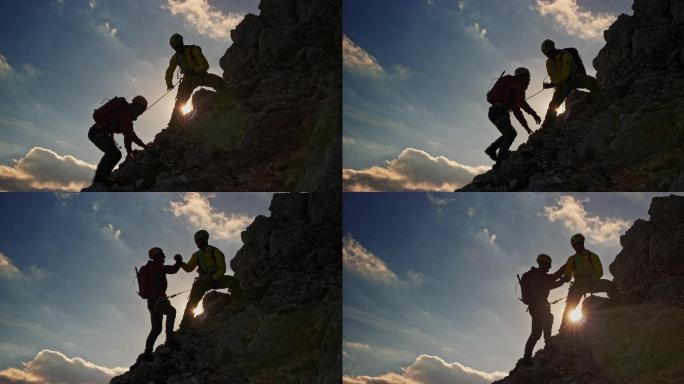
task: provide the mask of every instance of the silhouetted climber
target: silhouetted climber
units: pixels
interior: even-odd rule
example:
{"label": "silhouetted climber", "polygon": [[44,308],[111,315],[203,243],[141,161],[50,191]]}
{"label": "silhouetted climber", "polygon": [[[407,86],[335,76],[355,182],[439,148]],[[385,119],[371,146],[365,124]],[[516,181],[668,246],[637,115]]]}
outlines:
{"label": "silhouetted climber", "polygon": [[147,100],[142,96],[135,96],[130,104],[122,97],[115,97],[94,111],[93,116],[95,123],[88,132],[88,137],[104,154],[97,167],[93,184],[99,183],[107,186],[111,186],[110,176],[114,168],[121,158],[122,154],[113,138],[113,133],[122,133],[124,137],[124,143],[127,153],[127,159],[134,159],[132,148],[132,142],[143,148],[149,148],[134,132],[133,123],[147,108]]}
{"label": "silhouetted climber", "polygon": [[175,265],[164,265],[165,256],[162,249],[158,247],[150,248],[148,255],[151,260],[139,270],[136,269],[137,278],[139,287],[139,294],[142,298],[147,300],[147,306],[150,313],[152,327],[146,341],[145,350],[140,358],[145,361],[153,361],[152,351],[156,340],[162,330],[162,324],[163,316],[166,315],[166,344],[172,348],[179,348],[179,343],[175,340],[173,331],[176,312],[166,295],[167,283],[166,274],[176,274],[181,267],[183,258],[179,255],[174,255]]}
{"label": "silhouetted climber", "polygon": [[578,52],[575,48],[556,49],[555,44],[552,40],[547,39],[542,44],[541,49],[543,54],[547,57],[546,64],[547,72],[550,78],[550,83],[544,83],[544,88],[554,88],[555,90],[543,122],[542,127],[548,126],[554,123],[557,116],[559,106],[563,103],[572,90],[579,88],[585,88],[589,90],[592,100],[599,103],[604,103],[604,98],[598,83],[595,78],[586,74],[586,70],[582,62]]}
{"label": "silhouetted climber", "polygon": [[522,67],[515,70],[514,76],[506,75],[499,78],[492,88],[487,94],[487,99],[492,105],[489,109],[488,115],[489,119],[497,128],[501,132],[502,136],[492,143],[484,152],[496,163],[494,167],[496,167],[508,157],[510,148],[517,134],[511,123],[509,111],[512,111],[515,117],[529,134],[532,133],[520,109],[522,109],[532,116],[537,124],[541,123],[541,119],[538,115],[529,105],[526,101],[525,93],[530,81],[530,73],[528,69]]}
{"label": "silhouetted climber", "polygon": [[529,271],[524,273],[520,279],[521,290],[522,296],[521,301],[528,306],[527,310],[531,317],[532,322],[530,335],[527,340],[524,351],[524,356],[522,360],[519,364],[526,366],[532,365],[532,353],[535,345],[543,333],[546,346],[550,346],[551,331],[554,319],[552,315],[548,298],[550,291],[563,285],[566,280],[563,278],[565,266],[561,266],[557,271],[552,274],[548,274],[552,264],[551,257],[545,254],[540,254],[537,258],[538,268],[532,267]]}
{"label": "silhouetted climber", "polygon": [[200,47],[195,45],[184,45],[183,38],[180,34],[173,34],[170,39],[170,45],[177,52],[171,57],[169,65],[166,71],[165,79],[168,91],[173,88],[173,75],[177,67],[179,67],[183,77],[180,83],[174,108],[169,125],[173,125],[177,123],[182,115],[182,108],[187,102],[195,88],[202,86],[206,86],[214,89],[223,97],[227,97],[227,89],[224,81],[220,76],[208,73],[209,64],[204,56]]}
{"label": "silhouetted climber", "polygon": [[194,281],[180,326],[181,327],[186,327],[194,317],[194,310],[199,302],[207,291],[211,289],[216,289],[229,288],[232,297],[237,298],[241,298],[241,293],[239,281],[235,276],[225,275],[226,269],[225,256],[220,250],[215,247],[208,244],[209,235],[206,230],[198,230],[194,236],[194,240],[199,250],[193,254],[187,263],[182,263],[181,267],[187,272],[191,272],[197,267],[199,275]]}
{"label": "silhouetted climber", "polygon": [[586,249],[584,245],[585,239],[582,234],[574,234],[571,239],[571,244],[576,253],[569,257],[565,265],[565,279],[568,281],[574,277],[574,281],[570,287],[561,323],[561,331],[566,327],[569,315],[578,305],[583,296],[587,293],[596,293],[603,292],[607,293],[610,299],[619,302],[621,298],[616,285],[611,281],[601,278],[603,274],[602,264],[598,256],[594,253]]}

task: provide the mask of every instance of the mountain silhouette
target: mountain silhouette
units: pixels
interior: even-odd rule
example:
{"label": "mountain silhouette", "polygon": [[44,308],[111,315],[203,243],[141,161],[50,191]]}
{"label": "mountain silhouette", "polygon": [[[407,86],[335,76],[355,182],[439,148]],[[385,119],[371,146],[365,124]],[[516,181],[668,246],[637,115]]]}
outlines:
{"label": "mountain silhouette", "polygon": [[623,304],[617,305],[602,297],[588,296],[582,304],[583,321],[552,337],[551,346],[546,346],[533,356],[533,366],[516,368],[509,376],[494,384],[670,384],[681,383],[684,376],[684,335],[681,331],[684,316],[684,197],[672,195],[668,197],[654,197],[649,210],[650,220],[637,220],[620,239],[622,249],[610,265],[610,270],[624,298]]}
{"label": "mountain silhouette", "polygon": [[83,191],[310,191],[338,181],[341,170],[341,3],[335,0],[261,0],[259,15],[248,14],[231,33],[232,44],[219,62],[233,101],[220,101],[213,91],[199,89],[192,97],[193,110],[181,125],[164,128],[155,137],[149,149],[138,151],[135,160],[124,161],[112,175],[113,187],[99,185],[88,187]]}
{"label": "mountain silhouette", "polygon": [[611,27],[603,33],[606,43],[592,63],[608,103],[607,107],[600,109],[586,102],[579,104],[567,122],[567,114],[560,116],[556,124],[536,131],[497,168],[475,177],[462,191],[684,191],[684,160],[682,143],[684,138],[684,3],[680,0],[635,0],[633,4],[634,16],[620,15]]}

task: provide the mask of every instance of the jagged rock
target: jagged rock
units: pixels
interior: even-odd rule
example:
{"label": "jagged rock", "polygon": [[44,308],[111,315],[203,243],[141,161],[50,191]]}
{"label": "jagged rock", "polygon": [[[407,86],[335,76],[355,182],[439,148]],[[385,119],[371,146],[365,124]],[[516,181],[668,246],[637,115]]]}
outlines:
{"label": "jagged rock", "polygon": [[681,144],[684,140],[684,24],[684,3],[680,0],[638,0],[633,3],[634,16],[620,15],[604,34],[606,44],[592,62],[609,106],[600,109],[590,103],[566,120],[562,114],[554,126],[538,130],[530,136],[527,144],[522,144],[499,168],[477,176],[462,191],[673,191],[684,189],[684,152]]}
{"label": "jagged rock", "polygon": [[203,299],[204,314],[196,318],[192,326],[176,332],[182,348],[174,352],[161,344],[154,353],[154,361],[137,363],[126,373],[111,380],[111,384],[166,383],[337,383],[341,376],[341,246],[337,246],[341,239],[340,190],[329,190],[308,194],[275,194],[270,207],[271,217],[259,216],[242,234],[244,245],[231,261],[231,267],[240,281],[246,299],[238,301],[223,293],[210,291]]}
{"label": "jagged rock", "polygon": [[261,0],[260,15],[248,14],[231,33],[232,43],[219,62],[231,96],[230,100],[219,100],[213,92],[200,89],[192,98],[194,109],[180,126],[162,129],[155,137],[150,149],[137,152],[135,161],[122,162],[112,176],[114,187],[88,188],[83,190],[138,191],[308,191],[340,184],[341,164],[341,2],[337,0]]}
{"label": "jagged rock", "polygon": [[535,354],[532,366],[515,368],[509,376],[493,384],[544,384],[559,383],[614,384],[679,384],[684,374],[684,335],[681,331],[681,325],[684,321],[684,196],[673,196],[653,198],[649,212],[650,220],[637,220],[620,240],[623,248],[609,267],[615,282],[625,296],[621,304],[595,295],[587,297],[582,304],[583,322],[552,338],[551,346],[546,346]]}

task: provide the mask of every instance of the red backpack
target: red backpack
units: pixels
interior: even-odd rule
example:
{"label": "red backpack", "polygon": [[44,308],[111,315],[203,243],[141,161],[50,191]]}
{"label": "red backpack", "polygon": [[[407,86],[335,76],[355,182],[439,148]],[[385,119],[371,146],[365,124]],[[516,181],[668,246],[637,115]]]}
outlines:
{"label": "red backpack", "polygon": [[114,97],[108,101],[100,107],[94,110],[93,114],[93,118],[95,122],[101,125],[106,124],[108,117],[113,113],[129,105],[125,98],[121,97]]}
{"label": "red backpack", "polygon": [[144,299],[148,299],[151,298],[151,294],[152,290],[151,285],[151,278],[148,265],[144,265],[138,270],[137,266],[135,269],[138,285],[139,291],[137,292],[140,297]]}
{"label": "red backpack", "polygon": [[487,94],[487,101],[491,104],[502,103],[506,103],[507,101],[503,99],[504,93],[509,86],[515,81],[515,77],[510,75],[506,75],[502,74],[502,75],[495,83],[491,90]]}

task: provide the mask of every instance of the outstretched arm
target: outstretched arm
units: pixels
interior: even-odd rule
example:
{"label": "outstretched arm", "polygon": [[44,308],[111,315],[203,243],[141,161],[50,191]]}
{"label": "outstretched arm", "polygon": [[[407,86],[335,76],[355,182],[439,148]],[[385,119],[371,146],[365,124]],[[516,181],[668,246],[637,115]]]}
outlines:
{"label": "outstretched arm", "polygon": [[193,255],[187,263],[183,262],[181,263],[181,267],[184,271],[189,272],[191,272],[196,268],[197,264],[197,258],[196,254],[193,254]]}
{"label": "outstretched arm", "polygon": [[515,105],[512,109],[513,114],[523,127],[528,133],[532,133],[523,115],[521,109],[516,106]]}
{"label": "outstretched arm", "polygon": [[174,265],[164,265],[164,272],[167,274],[173,274],[177,273],[180,268],[181,268],[182,262],[181,260],[177,260]]}

